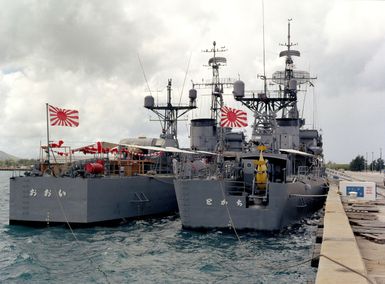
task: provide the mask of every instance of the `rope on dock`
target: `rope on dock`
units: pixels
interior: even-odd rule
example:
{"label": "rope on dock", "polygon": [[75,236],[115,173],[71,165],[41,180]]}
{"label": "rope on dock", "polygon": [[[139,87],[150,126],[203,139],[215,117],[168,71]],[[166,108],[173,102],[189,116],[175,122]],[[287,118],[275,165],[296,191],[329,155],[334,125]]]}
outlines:
{"label": "rope on dock", "polygon": [[[329,257],[323,254],[319,254],[319,257],[323,257],[335,263],[336,264],[341,266],[348,270],[361,276],[367,280],[370,284],[375,284],[369,277],[365,275],[360,272],[349,267],[340,262]],[[315,256],[314,258],[316,258]]]}
{"label": "rope on dock", "polygon": [[309,259],[304,260],[300,262],[296,262],[296,263],[285,266],[277,267],[276,265],[274,266],[263,266],[264,268],[268,268],[269,270],[278,271],[282,271],[287,270],[291,268],[296,267],[300,265],[304,264],[320,257],[324,257],[329,260],[338,265],[341,266],[346,269],[361,276],[367,280],[370,284],[375,284],[369,277],[354,269],[349,267],[342,263],[323,254],[319,254]]}

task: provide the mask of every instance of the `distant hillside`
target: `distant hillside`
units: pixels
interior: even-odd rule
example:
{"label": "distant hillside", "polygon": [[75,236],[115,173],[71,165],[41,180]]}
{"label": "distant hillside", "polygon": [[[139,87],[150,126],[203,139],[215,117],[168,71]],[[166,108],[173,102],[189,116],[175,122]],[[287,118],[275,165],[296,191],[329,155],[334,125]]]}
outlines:
{"label": "distant hillside", "polygon": [[6,153],[2,151],[0,151],[0,161],[11,160],[17,160],[20,159],[16,157]]}

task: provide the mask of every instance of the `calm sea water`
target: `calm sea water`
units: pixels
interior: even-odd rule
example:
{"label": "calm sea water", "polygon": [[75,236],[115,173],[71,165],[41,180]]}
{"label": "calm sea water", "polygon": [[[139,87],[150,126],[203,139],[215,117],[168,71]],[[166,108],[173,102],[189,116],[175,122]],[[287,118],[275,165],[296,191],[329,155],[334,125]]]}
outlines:
{"label": "calm sea water", "polygon": [[8,225],[9,195],[9,178],[12,172],[0,172],[0,283],[165,283],[304,283],[315,278],[315,269],[311,267],[309,262],[299,264],[311,257],[316,222],[314,218],[295,228],[282,233],[269,235],[254,233],[240,234],[241,242],[231,233],[218,231],[207,233],[200,233],[181,230],[181,221],[177,216],[141,221],[134,221],[123,226],[111,228],[101,227],[73,230],[78,242],[69,229],[58,227],[39,229]]}

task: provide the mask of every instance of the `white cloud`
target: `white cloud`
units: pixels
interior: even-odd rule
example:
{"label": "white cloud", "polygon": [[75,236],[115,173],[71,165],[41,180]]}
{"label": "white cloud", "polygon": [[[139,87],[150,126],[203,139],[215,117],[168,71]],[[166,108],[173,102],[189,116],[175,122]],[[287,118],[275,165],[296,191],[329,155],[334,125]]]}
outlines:
{"label": "white cloud", "polygon": [[385,1],[337,1],[331,10],[327,14],[324,28],[324,32],[329,38],[327,49],[328,53],[350,52],[352,50],[358,53],[365,51],[365,45],[368,44],[380,41],[384,38],[385,29],[383,16],[383,12],[385,8]]}

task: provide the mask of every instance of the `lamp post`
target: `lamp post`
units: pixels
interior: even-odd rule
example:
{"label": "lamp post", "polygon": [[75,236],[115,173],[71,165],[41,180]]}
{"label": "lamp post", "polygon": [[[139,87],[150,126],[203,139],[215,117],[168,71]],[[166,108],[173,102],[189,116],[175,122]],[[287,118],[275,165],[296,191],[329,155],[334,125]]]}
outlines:
{"label": "lamp post", "polygon": [[373,173],[373,160],[374,152],[372,152],[372,157],[371,170]]}
{"label": "lamp post", "polygon": [[369,171],[368,170],[368,152],[366,152],[365,168],[365,172]]}

